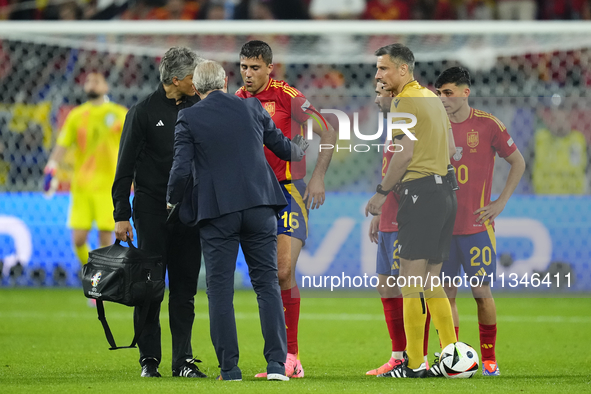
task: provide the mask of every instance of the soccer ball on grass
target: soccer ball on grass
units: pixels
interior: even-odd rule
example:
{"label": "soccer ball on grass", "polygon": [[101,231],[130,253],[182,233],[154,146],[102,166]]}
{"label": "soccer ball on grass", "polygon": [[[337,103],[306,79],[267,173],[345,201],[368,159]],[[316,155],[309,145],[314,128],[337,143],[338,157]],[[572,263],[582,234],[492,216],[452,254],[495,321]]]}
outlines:
{"label": "soccer ball on grass", "polygon": [[479,357],[477,352],[468,344],[461,342],[457,342],[448,345],[443,350],[440,357],[440,368],[444,376],[450,378],[470,378],[479,370]]}

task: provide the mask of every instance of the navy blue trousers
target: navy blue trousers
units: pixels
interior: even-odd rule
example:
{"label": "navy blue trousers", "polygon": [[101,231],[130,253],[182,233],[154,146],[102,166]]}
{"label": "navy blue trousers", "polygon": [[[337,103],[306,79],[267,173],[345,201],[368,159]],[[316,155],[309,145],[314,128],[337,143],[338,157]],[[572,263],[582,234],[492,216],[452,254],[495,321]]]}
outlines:
{"label": "navy blue trousers", "polygon": [[260,206],[229,214],[213,219],[200,222],[200,230],[202,249],[205,262],[209,304],[210,334],[222,372],[229,371],[238,364],[239,352],[233,303],[234,287],[234,276],[237,257],[240,244],[244,254],[253,288],[257,295],[262,332],[265,343],[264,348],[264,355],[267,362],[273,361],[284,363],[287,355],[287,344],[285,322],[277,271],[277,222],[275,210],[266,206]]}

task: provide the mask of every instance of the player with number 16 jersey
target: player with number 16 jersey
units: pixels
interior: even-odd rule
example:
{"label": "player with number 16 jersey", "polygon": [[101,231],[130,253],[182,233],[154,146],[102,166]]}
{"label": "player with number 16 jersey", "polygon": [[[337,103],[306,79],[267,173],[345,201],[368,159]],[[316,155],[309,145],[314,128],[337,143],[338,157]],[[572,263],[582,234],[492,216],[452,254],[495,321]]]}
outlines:
{"label": "player with number 16 jersey", "polygon": [[[324,177],[332,156],[332,150],[323,150],[319,152],[314,171],[307,186],[303,179],[306,174],[306,164],[305,159],[299,162],[289,162],[281,160],[265,147],[265,155],[283,190],[288,206],[278,214],[277,239],[277,256],[278,276],[285,316],[287,336],[287,358],[285,362],[285,373],[287,377],[299,378],[305,375],[300,361],[297,337],[300,308],[300,294],[295,279],[295,266],[301,250],[308,236],[308,210],[318,208],[325,202]],[[254,40],[246,43],[242,46],[240,54],[240,70],[244,85],[235,94],[243,98],[256,97],[271,116],[277,127],[290,139],[301,133],[305,138],[303,129],[311,115],[317,112],[303,94],[283,81],[276,80],[270,77],[273,67],[272,50],[268,44],[262,41]],[[313,132],[321,136],[320,143],[334,146],[336,142],[336,133],[324,122],[324,128],[317,128],[317,123],[313,122]],[[255,377],[266,377],[266,373],[260,373]]]}

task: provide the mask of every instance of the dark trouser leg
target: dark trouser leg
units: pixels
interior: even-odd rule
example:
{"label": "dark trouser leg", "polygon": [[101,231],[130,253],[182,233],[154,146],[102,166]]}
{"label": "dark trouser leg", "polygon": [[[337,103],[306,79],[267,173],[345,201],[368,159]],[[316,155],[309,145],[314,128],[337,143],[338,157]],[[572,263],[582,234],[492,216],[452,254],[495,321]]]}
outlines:
{"label": "dark trouser leg", "polygon": [[234,285],[234,275],[239,245],[239,232],[242,213],[238,212],[225,215],[205,222],[200,228],[202,249],[205,262],[207,279],[210,323],[210,333],[213,345],[222,371],[229,371],[238,364],[239,354],[233,303]]}
{"label": "dark trouser leg", "polygon": [[[165,225],[166,216],[155,215],[139,212],[134,214],[134,222],[139,248],[163,256],[164,267],[166,267],[167,231]],[[160,363],[162,358],[161,349],[161,329],[159,320],[160,308],[160,302],[151,304],[144,328],[140,337],[137,342],[140,353],[140,365],[144,358],[154,358]],[[141,312],[141,307],[135,307],[134,312],[134,324],[137,326]]]}
{"label": "dark trouser leg", "polygon": [[201,250],[198,227],[188,227],[178,222],[171,230],[167,255],[168,255],[169,295],[169,321],[172,338],[172,370],[178,368],[188,359],[194,358],[191,343],[192,329],[195,315],[194,308],[194,299],[197,289],[197,284],[201,261]]}
{"label": "dark trouser leg", "polygon": [[285,321],[277,271],[277,223],[275,211],[268,207],[256,207],[244,211],[241,234],[241,244],[249,269],[249,273],[253,287],[257,295],[262,331],[265,342],[264,355],[267,361],[285,362],[287,354],[287,343]]}

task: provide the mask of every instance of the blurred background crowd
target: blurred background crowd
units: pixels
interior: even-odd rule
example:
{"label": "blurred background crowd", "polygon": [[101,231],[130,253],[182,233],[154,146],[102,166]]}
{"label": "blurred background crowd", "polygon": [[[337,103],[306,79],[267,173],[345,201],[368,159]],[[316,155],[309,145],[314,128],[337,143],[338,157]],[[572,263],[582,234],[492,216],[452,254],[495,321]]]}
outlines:
{"label": "blurred background crowd", "polygon": [[[465,24],[434,24],[429,20],[590,20],[590,0],[174,0],[0,0],[0,19],[21,21],[64,20],[120,20],[128,23],[25,23],[36,31],[11,30],[15,24],[0,22],[0,204],[6,213],[26,218],[37,253],[31,260],[33,277],[37,267],[53,267],[54,283],[78,283],[76,258],[71,253],[64,221],[73,157],[66,157],[58,172],[60,204],[46,204],[41,194],[44,168],[68,112],[88,99],[83,87],[89,73],[102,72],[110,87],[108,99],[129,108],[153,91],[159,80],[158,66],[162,55],[171,46],[189,46],[201,56],[221,62],[229,78],[228,90],[232,93],[242,86],[238,54],[244,42],[257,38],[269,43],[274,53],[272,78],[283,80],[303,92],[317,109],[338,109],[359,120],[359,130],[365,135],[374,134],[378,124],[375,96],[375,49],[398,41],[412,49],[417,60],[414,75],[420,84],[431,89],[439,74],[447,68],[461,65],[469,70],[472,78],[470,106],[492,113],[503,122],[527,161],[526,173],[515,192],[524,199],[518,215],[540,219],[557,216],[558,224],[548,224],[558,239],[552,261],[572,262],[588,253],[585,213],[578,215],[591,193],[591,29],[589,23],[477,23],[478,31],[465,31]],[[381,174],[381,152],[353,153],[345,147],[366,142],[356,138],[338,143],[346,148],[336,151],[325,180],[327,191],[344,198],[374,191]],[[162,20],[314,20],[303,24],[312,31],[281,22],[172,24],[174,31],[149,33]],[[509,169],[504,160],[496,160],[492,194],[500,193]],[[503,246],[503,250],[520,251],[513,258],[528,258],[530,241],[519,239]],[[567,206],[552,203],[567,198],[574,211],[566,231],[562,219]],[[354,20],[416,20],[412,23],[364,24]],[[10,237],[0,237],[0,250],[11,252],[16,244]],[[308,166],[314,166],[317,147],[308,150]],[[212,34],[208,27],[240,26]],[[388,26],[382,31],[366,31],[367,26]],[[589,273],[586,259],[580,275]],[[257,28],[273,26],[273,33]],[[15,254],[14,261],[29,261]],[[332,23],[336,19],[352,21]],[[558,26],[560,31],[546,30]],[[67,24],[69,32],[60,29]]]}
{"label": "blurred background crowd", "polygon": [[[201,56],[222,62],[229,76],[229,91],[234,92],[242,84],[238,64],[238,52],[243,43],[254,38],[266,40],[274,50],[274,78],[286,81],[309,97],[317,108],[342,108],[349,113],[359,111],[368,135],[374,126],[375,49],[396,41],[412,48],[418,61],[414,75],[420,83],[431,88],[439,73],[450,66],[462,65],[471,72],[474,106],[492,113],[505,123],[527,161],[529,175],[523,178],[516,193],[567,194],[586,194],[591,193],[588,148],[591,144],[591,115],[589,99],[591,84],[591,38],[583,34],[453,34],[270,34],[261,36],[248,31],[238,34],[198,34],[182,32],[166,35],[126,34],[61,34],[57,28],[45,34],[30,36],[6,35],[0,39],[0,191],[38,191],[47,157],[68,111],[86,100],[82,87],[88,72],[98,71],[104,73],[111,88],[110,99],[129,108],[152,91],[159,78],[158,65],[161,54],[170,46],[179,45],[193,47]],[[0,0],[0,17],[13,20],[164,20],[245,19],[448,20],[570,20],[591,19],[589,0],[227,0]],[[329,191],[370,191],[379,173],[376,158],[368,154],[353,154],[341,151],[336,153],[327,186]],[[535,154],[554,146],[553,156]],[[67,174],[62,174],[62,190],[68,190]],[[499,166],[497,179],[504,180],[503,168]],[[493,193],[501,191],[493,184]]]}
{"label": "blurred background crowd", "polygon": [[[590,50],[562,51],[535,56],[514,56],[497,59],[492,69],[472,70],[472,106],[492,113],[504,123],[526,159],[527,173],[515,192],[522,194],[558,194],[581,195],[590,193],[591,102],[587,93],[591,85]],[[83,85],[88,73],[98,70],[104,73],[111,87],[109,94],[110,99],[129,108],[152,90],[159,79],[157,57],[117,53],[105,53],[53,46],[28,44],[25,51],[22,42],[0,41],[0,57],[10,60],[0,75],[0,191],[40,191],[43,178],[43,169],[65,117],[72,108],[86,100]],[[286,81],[303,92],[317,108],[338,108],[349,114],[350,120],[357,111],[362,134],[374,134],[377,126],[375,98],[375,63],[340,64],[283,63],[278,58],[271,77]],[[333,163],[326,179],[327,191],[366,192],[379,180],[381,153],[356,153],[341,149],[333,155]],[[461,64],[456,61],[418,61],[414,75],[421,84],[431,89],[438,74],[446,68]],[[229,78],[229,92],[235,92],[242,84],[237,60],[222,62]],[[498,160],[492,193],[501,193],[508,167],[503,160]],[[59,175],[62,191],[68,191],[69,174],[65,165],[64,172]],[[309,165],[313,166],[315,157],[313,148],[309,153]],[[365,142],[360,140],[341,142],[345,145]],[[32,54],[43,61],[31,61]],[[569,73],[561,72],[567,66]]]}
{"label": "blurred background crowd", "polygon": [[227,19],[244,20],[301,19],[393,20],[591,20],[590,0],[0,0],[0,19],[7,20],[107,20],[112,19],[135,20],[218,20]]}

